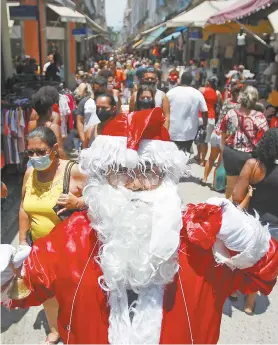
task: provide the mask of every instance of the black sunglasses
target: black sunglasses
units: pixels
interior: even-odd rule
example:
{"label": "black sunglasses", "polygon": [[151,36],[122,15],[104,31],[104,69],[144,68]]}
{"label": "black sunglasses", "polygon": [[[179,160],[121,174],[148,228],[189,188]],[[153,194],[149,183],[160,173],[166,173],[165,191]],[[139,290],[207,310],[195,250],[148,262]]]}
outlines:
{"label": "black sunglasses", "polygon": [[25,152],[24,152],[26,156],[31,157],[33,157],[35,153],[38,156],[44,156],[48,153],[49,149],[39,149],[37,150],[25,150]]}

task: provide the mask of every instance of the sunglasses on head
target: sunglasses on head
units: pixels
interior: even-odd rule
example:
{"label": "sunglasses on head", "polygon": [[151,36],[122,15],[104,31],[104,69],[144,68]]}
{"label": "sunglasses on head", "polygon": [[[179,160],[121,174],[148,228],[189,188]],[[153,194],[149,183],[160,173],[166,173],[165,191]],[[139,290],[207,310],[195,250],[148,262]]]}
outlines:
{"label": "sunglasses on head", "polygon": [[49,153],[49,149],[40,149],[36,150],[25,150],[25,155],[29,157],[33,157],[35,153],[38,156],[44,156],[48,154]]}

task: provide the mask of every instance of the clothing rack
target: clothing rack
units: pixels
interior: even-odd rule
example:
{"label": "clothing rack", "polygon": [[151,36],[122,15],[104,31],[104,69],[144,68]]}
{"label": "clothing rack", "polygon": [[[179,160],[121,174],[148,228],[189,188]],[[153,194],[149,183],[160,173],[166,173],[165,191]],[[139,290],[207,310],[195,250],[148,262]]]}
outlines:
{"label": "clothing rack", "polygon": [[1,158],[3,158],[4,164],[2,164],[2,168],[6,165],[11,164],[15,164],[19,166],[23,164],[24,158],[24,152],[26,148],[26,136],[28,133],[28,124],[30,117],[32,109],[30,102],[26,102],[22,104],[8,103],[1,102]]}
{"label": "clothing rack", "polygon": [[[7,94],[1,101],[1,143],[2,147],[1,156],[5,162],[5,165],[10,164],[22,165],[24,158],[24,153],[26,146],[26,137],[28,134],[28,125],[32,111],[32,103],[31,99],[33,95],[42,85],[37,83],[31,83],[32,88],[28,88],[28,82],[23,93],[19,87],[18,92]],[[72,92],[66,88],[59,91],[60,98],[59,103],[53,110],[59,113],[61,117],[61,128],[62,136],[66,137],[69,131],[71,131],[74,127],[74,118],[72,113],[76,106]],[[60,83],[50,82],[47,83],[57,88],[61,86]]]}

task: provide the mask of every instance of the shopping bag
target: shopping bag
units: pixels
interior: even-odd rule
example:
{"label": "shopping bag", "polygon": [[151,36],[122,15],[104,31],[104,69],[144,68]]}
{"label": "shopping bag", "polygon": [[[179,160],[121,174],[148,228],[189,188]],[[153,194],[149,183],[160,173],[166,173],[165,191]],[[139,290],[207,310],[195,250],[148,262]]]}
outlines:
{"label": "shopping bag", "polygon": [[226,172],[224,167],[223,160],[222,162],[218,169],[217,170],[215,180],[215,189],[218,193],[219,192],[225,191],[226,187]]}

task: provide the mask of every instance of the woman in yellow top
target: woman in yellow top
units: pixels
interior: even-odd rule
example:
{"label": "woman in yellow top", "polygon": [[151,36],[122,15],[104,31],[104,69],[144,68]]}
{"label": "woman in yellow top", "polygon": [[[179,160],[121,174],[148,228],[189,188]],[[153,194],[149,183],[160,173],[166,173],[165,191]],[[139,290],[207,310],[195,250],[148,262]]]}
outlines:
{"label": "woman in yellow top", "polygon": [[[27,236],[30,229],[32,241],[34,241],[45,236],[54,228],[57,223],[61,222],[60,216],[67,210],[72,209],[80,209],[84,208],[84,202],[82,196],[82,191],[86,176],[80,173],[77,165],[73,166],[70,174],[69,193],[66,195],[62,194],[64,175],[68,161],[59,159],[58,154],[58,146],[56,137],[53,131],[46,127],[38,127],[30,132],[28,138],[28,148],[27,153],[32,165],[25,173],[22,190],[22,199],[19,212],[19,245],[28,245],[27,240]],[[59,339],[59,335],[57,327],[58,307],[57,300],[53,298],[43,303],[50,329],[50,334],[47,336],[46,343],[57,343]],[[53,208],[57,203],[62,209],[56,214]]]}

